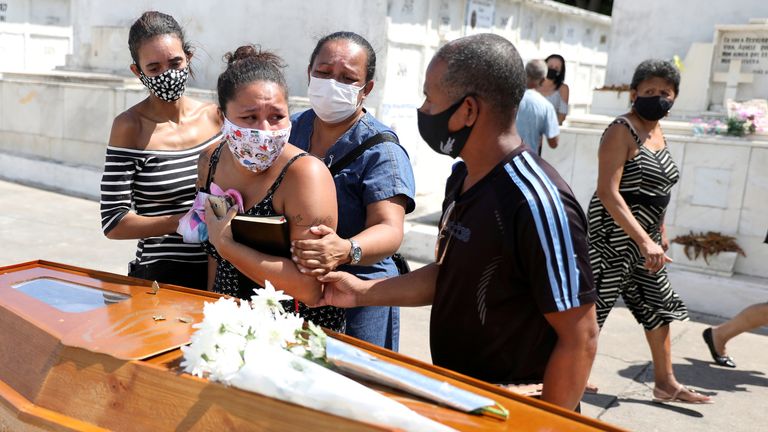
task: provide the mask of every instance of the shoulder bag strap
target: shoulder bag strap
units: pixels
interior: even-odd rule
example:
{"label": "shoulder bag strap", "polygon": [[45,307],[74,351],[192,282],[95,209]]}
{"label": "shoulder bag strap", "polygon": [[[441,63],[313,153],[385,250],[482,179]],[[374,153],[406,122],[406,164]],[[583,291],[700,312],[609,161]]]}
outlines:
{"label": "shoulder bag strap", "polygon": [[209,192],[210,190],[210,185],[213,180],[220,155],[220,154],[225,143],[223,140],[213,152],[209,161],[208,170],[204,191]]}
{"label": "shoulder bag strap", "polygon": [[382,132],[370,137],[358,146],[345,155],[342,159],[337,162],[332,164],[329,168],[333,177],[337,174],[344,168],[354,161],[370,148],[378,144],[385,142],[394,142],[400,144],[397,138],[394,134],[387,132]]}
{"label": "shoulder bag strap", "polygon": [[[368,149],[378,144],[385,142],[393,142],[399,144],[399,140],[394,134],[387,132],[381,132],[369,138],[360,145],[348,153],[340,160],[328,167],[333,177],[344,168],[363,154]],[[392,258],[397,268],[399,274],[402,275],[410,272],[410,267],[405,257],[399,253],[394,253]]]}

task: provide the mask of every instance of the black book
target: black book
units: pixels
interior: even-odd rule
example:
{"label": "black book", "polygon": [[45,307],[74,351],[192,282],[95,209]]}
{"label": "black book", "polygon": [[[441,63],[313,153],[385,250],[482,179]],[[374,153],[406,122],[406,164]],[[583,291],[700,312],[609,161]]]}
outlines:
{"label": "black book", "polygon": [[231,225],[234,240],[240,243],[266,254],[283,257],[290,258],[290,232],[288,223],[284,216],[267,216],[237,215],[232,221]]}

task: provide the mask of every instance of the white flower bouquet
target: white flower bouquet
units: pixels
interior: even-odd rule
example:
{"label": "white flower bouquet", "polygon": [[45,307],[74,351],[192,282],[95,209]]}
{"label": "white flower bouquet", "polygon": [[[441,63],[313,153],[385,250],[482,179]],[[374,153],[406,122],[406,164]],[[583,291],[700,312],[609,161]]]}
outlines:
{"label": "white flower bouquet", "polygon": [[186,372],[267,396],[347,418],[367,422],[373,422],[408,431],[449,431],[453,429],[422,416],[393,400],[323,366],[328,360],[326,356],[326,336],[320,328],[309,322],[304,327],[304,320],[295,314],[286,312],[279,303],[290,298],[267,282],[266,288],[257,290],[250,302],[222,298],[214,303],[205,303],[203,321],[194,326],[198,330],[193,334],[190,345],[181,348],[185,357],[181,364]]}

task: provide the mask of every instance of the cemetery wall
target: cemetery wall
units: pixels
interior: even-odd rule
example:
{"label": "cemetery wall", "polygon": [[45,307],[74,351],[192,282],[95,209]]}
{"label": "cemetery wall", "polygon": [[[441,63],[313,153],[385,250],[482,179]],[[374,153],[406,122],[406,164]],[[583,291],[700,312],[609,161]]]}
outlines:
{"label": "cemetery wall", "polygon": [[714,2],[706,0],[643,0],[614,0],[613,5],[612,24],[605,84],[609,85],[628,84],[635,68],[639,62],[648,58],[670,59],[675,55],[684,58],[691,44],[697,42],[712,43],[715,25],[727,24],[747,24],[751,18],[766,18],[768,14],[765,0],[733,0],[726,2]]}
{"label": "cemetery wall", "polygon": [[379,119],[395,128],[411,158],[415,172],[418,195],[443,194],[444,180],[448,175],[453,161],[448,158],[435,158],[434,153],[421,140],[417,129],[416,110],[423,102],[423,81],[427,66],[436,50],[447,41],[469,34],[484,32],[492,32],[503,36],[515,45],[524,61],[541,58],[557,52],[566,59],[566,80],[570,88],[570,106],[572,112],[586,112],[592,101],[592,89],[603,85],[611,18],[550,1],[522,0],[471,0],[459,1],[437,0],[394,0],[389,2],[386,59],[383,63],[377,84],[381,97],[380,105],[368,105],[376,110]]}
{"label": "cemetery wall", "polygon": [[[104,160],[105,149],[113,120],[117,115],[146,97],[148,91],[135,79],[103,74],[63,72],[31,73],[7,73],[0,73],[0,178],[38,186],[92,199],[98,199],[100,195],[99,186]],[[215,92],[188,87],[186,94],[199,100],[214,102]],[[301,97],[290,97],[289,104],[292,112],[308,109],[308,101]]]}
{"label": "cemetery wall", "polygon": [[[748,256],[737,258],[735,272],[768,278],[768,246],[763,243],[768,227],[768,170],[768,135],[764,134],[746,138],[715,136],[692,136],[690,123],[662,122],[670,151],[681,172],[680,182],[672,189],[672,198],[665,218],[670,239],[689,232],[715,231],[734,236]],[[555,167],[570,185],[585,211],[595,190],[597,178],[597,154],[600,136],[611,118],[602,116],[591,116],[573,119],[570,126],[561,128],[560,142],[557,149],[544,148],[543,157]]]}
{"label": "cemetery wall", "polygon": [[[365,106],[380,119],[395,128],[414,165],[418,195],[441,194],[452,162],[449,158],[437,158],[421,140],[417,130],[416,109],[423,101],[422,87],[425,70],[434,52],[447,41],[472,33],[493,32],[508,38],[517,46],[524,61],[560,52],[567,60],[567,80],[571,89],[570,105],[575,112],[588,110],[593,88],[602,86],[604,77],[611,18],[546,0],[381,0],[350,2],[343,0],[316,2],[289,0],[264,12],[263,2],[231,1],[226,7],[198,0],[170,0],[154,6],[143,1],[108,2],[93,0],[57,0],[71,5],[74,47],[66,68],[75,74],[85,71],[121,76],[135,83],[127,66],[132,62],[127,49],[128,26],[144,11],[155,6],[176,17],[197,49],[192,62],[196,78],[190,82],[193,87],[212,89],[224,66],[221,55],[241,44],[255,42],[282,55],[287,63],[286,74],[290,95],[306,96],[306,65],[317,38],[332,31],[344,29],[358,32],[368,38],[376,50],[378,59],[376,85]],[[82,132],[84,143],[106,142],[113,115],[121,111],[112,107],[92,114],[94,127]],[[91,166],[99,153],[96,147],[89,145],[83,155]],[[122,98],[122,90],[106,89],[104,97],[109,100]],[[45,104],[44,110],[62,110],[58,96]],[[1,138],[15,139],[14,131],[0,127]],[[20,109],[28,116],[38,115],[31,104]],[[9,96],[9,111],[22,100]],[[38,134],[39,122],[32,121],[32,135]],[[19,142],[4,142],[0,148],[14,147]],[[47,155],[54,157],[64,150],[50,150]],[[96,96],[89,96],[88,102],[96,103]],[[68,96],[79,92],[66,90]],[[58,95],[60,91],[51,89],[51,93]],[[117,107],[131,106],[120,102]],[[132,94],[142,94],[140,88]]]}
{"label": "cemetery wall", "polygon": [[70,20],[70,0],[0,0],[0,71],[46,71],[65,64],[67,54],[72,53],[73,32]]}

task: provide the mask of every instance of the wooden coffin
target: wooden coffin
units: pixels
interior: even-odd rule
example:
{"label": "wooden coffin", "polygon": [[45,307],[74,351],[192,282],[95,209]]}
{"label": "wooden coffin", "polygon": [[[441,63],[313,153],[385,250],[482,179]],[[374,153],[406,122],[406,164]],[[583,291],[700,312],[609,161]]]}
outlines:
{"label": "wooden coffin", "polygon": [[[216,301],[219,295],[165,284],[154,294],[148,281],[43,261],[36,261],[0,268],[0,430],[135,430],[160,431],[170,430],[367,431],[389,430],[385,426],[354,421],[196,378],[180,371],[181,346],[187,343],[193,331],[192,324],[201,320],[204,301]],[[421,414],[460,430],[484,431],[541,430],[553,431],[619,430],[611,426],[536,400],[513,394],[491,385],[340,335],[331,335],[363,348],[379,357],[494,399],[509,410],[509,420],[466,414],[384,388],[377,389]],[[91,299],[86,299],[73,310],[55,302],[38,281],[51,279],[76,286],[86,286]]]}

